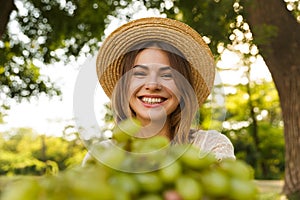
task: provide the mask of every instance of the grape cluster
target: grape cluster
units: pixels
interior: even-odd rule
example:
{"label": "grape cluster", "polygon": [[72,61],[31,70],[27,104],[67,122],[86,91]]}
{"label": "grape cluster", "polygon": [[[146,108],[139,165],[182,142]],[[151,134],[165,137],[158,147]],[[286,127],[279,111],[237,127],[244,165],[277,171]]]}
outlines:
{"label": "grape cluster", "polygon": [[168,140],[164,137],[156,136],[146,139],[139,139],[132,136],[138,131],[139,127],[138,122],[130,120],[122,122],[113,132],[113,148],[106,148],[100,144],[94,144],[93,153],[96,162],[91,161],[84,166],[67,170],[55,176],[46,176],[35,178],[24,178],[9,185],[4,191],[2,195],[2,200],[22,200],[20,199],[35,200],[43,199],[52,200],[68,199],[77,200],[94,200],[103,199],[130,200],[134,199],[141,200],[161,200],[170,198],[172,195],[183,200],[217,199],[240,200],[251,200],[256,199],[257,193],[257,189],[253,181],[253,172],[251,167],[239,160],[227,160],[217,161],[213,155],[209,154],[202,154],[197,147],[190,145],[170,145]]}

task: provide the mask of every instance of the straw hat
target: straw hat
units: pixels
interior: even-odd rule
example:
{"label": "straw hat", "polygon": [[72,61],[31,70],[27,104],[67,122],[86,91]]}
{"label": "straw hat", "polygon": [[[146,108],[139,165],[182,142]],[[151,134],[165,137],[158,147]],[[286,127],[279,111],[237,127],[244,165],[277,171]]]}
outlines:
{"label": "straw hat", "polygon": [[148,18],[143,18],[132,21],[120,27],[110,34],[103,43],[98,54],[96,64],[98,78],[103,89],[107,96],[111,98],[114,88],[121,77],[122,70],[120,66],[120,61],[123,55],[128,52],[131,47],[142,42],[151,41],[162,41],[172,45],[182,52],[185,57],[192,67],[192,85],[195,91],[199,106],[203,103],[209,95],[213,85],[215,74],[215,63],[211,51],[200,35],[193,29],[189,26],[179,21],[165,18],[153,17]]}

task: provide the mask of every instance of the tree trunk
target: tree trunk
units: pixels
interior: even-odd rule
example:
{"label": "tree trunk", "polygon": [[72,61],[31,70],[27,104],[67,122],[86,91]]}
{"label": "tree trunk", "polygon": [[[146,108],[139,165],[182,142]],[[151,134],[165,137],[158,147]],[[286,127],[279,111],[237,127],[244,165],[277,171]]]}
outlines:
{"label": "tree trunk", "polygon": [[[300,136],[300,79],[300,50],[300,25],[287,9],[283,0],[249,0],[249,5],[245,6],[246,12],[246,19],[250,26],[253,33],[254,41],[260,41],[257,44],[262,55],[271,73],[279,95],[284,123],[285,145],[285,184],[283,190],[284,193],[289,197],[300,194]],[[300,199],[299,196],[294,198]]]}
{"label": "tree trunk", "polygon": [[13,0],[0,0],[0,31],[0,40],[2,36],[6,29],[10,14],[15,7],[14,2]]}

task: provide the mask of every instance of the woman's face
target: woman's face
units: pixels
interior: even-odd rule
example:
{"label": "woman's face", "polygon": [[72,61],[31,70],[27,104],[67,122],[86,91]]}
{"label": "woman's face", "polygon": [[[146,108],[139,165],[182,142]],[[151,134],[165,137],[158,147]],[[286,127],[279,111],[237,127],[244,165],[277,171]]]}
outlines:
{"label": "woman's face", "polygon": [[180,94],[178,89],[174,81],[173,76],[173,70],[170,65],[169,59],[166,53],[159,49],[153,48],[149,48],[140,52],[135,59],[134,66],[132,70],[132,75],[129,90],[130,100],[129,102],[130,106],[136,114],[136,117],[141,121],[143,125],[147,125],[151,122],[166,120],[169,115],[176,109],[179,104]]}

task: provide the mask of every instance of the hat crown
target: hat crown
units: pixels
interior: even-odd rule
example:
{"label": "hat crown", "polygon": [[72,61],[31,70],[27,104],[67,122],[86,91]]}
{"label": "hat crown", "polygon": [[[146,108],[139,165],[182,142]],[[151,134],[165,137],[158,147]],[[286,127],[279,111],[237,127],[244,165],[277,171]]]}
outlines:
{"label": "hat crown", "polygon": [[199,106],[206,100],[213,86],[215,74],[215,63],[211,51],[198,32],[197,32],[189,26],[179,21],[166,18],[154,17],[150,17],[131,21],[121,26],[111,33],[105,40],[99,50],[96,65],[98,78],[103,89],[107,96],[111,97],[115,86],[122,75],[122,70],[120,65],[121,59],[134,45],[148,41],[161,41],[170,44],[179,50],[184,56],[190,64],[192,73],[192,82],[197,98]]}

